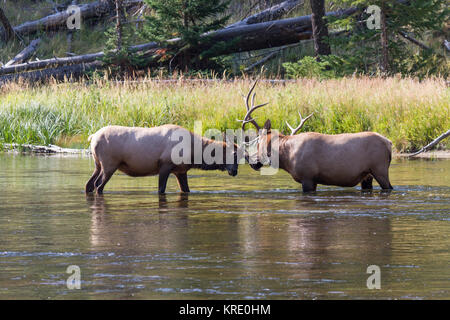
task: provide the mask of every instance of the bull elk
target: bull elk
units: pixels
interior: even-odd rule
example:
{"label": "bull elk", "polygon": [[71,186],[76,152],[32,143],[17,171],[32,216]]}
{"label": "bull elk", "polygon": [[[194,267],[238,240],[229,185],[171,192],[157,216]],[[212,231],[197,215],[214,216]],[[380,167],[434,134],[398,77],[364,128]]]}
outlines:
{"label": "bull elk", "polygon": [[242,123],[243,132],[247,123],[252,123],[258,131],[258,135],[256,139],[257,144],[256,161],[251,167],[257,171],[263,166],[263,162],[270,162],[269,157],[278,157],[280,168],[288,172],[294,180],[302,184],[303,192],[311,192],[316,190],[318,184],[351,187],[361,184],[362,189],[372,189],[373,177],[378,182],[382,189],[393,189],[390,183],[388,173],[391,160],[391,148],[392,144],[388,139],[377,133],[371,132],[349,133],[331,135],[311,132],[296,134],[313,114],[303,119],[300,114],[301,123],[295,128],[288,126],[291,130],[291,135],[278,134],[278,148],[272,148],[273,133],[270,120],[266,121],[262,130],[251,115],[255,110],[267,104],[254,105],[255,92],[253,93],[251,107],[249,103],[250,97],[257,83],[257,80],[251,88],[245,100],[247,111]]}
{"label": "bull elk", "polygon": [[[229,175],[233,176],[237,175],[238,166],[237,147],[235,143],[231,146],[225,142],[208,139],[195,134],[180,126],[167,124],[158,127],[148,128],[113,126],[104,127],[89,137],[91,151],[95,164],[95,169],[85,188],[86,193],[92,192],[96,189],[98,194],[102,193],[105,186],[117,169],[130,176],[137,177],[159,175],[158,193],[165,193],[168,177],[172,173],[176,176],[181,192],[189,192],[187,171],[193,168],[205,170],[215,170],[228,171]],[[178,136],[190,136],[188,153],[191,161],[180,163],[174,162],[172,158],[172,150],[179,142],[172,139],[174,133]],[[209,151],[215,147],[223,150],[223,161],[218,161],[206,163],[202,157],[200,163],[194,159],[195,144],[201,146],[202,153],[209,145]],[[227,148],[232,148],[232,161],[226,159],[227,155]]]}

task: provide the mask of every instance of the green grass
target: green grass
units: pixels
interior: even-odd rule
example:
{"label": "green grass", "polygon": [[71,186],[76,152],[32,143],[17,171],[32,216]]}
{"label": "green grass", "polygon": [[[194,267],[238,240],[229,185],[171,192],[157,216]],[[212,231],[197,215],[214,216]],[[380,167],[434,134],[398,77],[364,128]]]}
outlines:
{"label": "green grass", "polygon": [[[4,87],[0,93],[0,143],[56,144],[67,147],[88,147],[87,137],[102,127],[110,124],[130,126],[156,126],[168,123],[176,123],[192,130],[195,120],[203,121],[203,129],[216,128],[223,131],[228,128],[239,128],[240,124],[236,119],[242,119],[245,113],[241,93],[246,94],[251,84],[247,79],[230,82],[220,82],[196,83],[180,82],[168,84],[154,81],[138,84],[127,82],[123,84],[99,80],[92,84],[78,83],[50,84],[43,86],[31,86],[14,84]],[[255,112],[256,119],[262,125],[267,118],[271,119],[273,127],[287,133],[286,119],[292,126],[298,123],[298,109],[304,116],[314,111],[314,116],[307,122],[302,130],[333,134],[347,132],[374,131],[384,135],[392,141],[396,150],[400,152],[417,150],[450,128],[450,91],[442,80],[428,80],[419,82],[412,79],[350,78],[346,79],[321,81],[313,80],[299,80],[293,83],[279,84],[259,83],[256,89],[258,103],[270,101],[269,105]],[[440,144],[441,148],[449,149],[450,143],[448,139]]]}

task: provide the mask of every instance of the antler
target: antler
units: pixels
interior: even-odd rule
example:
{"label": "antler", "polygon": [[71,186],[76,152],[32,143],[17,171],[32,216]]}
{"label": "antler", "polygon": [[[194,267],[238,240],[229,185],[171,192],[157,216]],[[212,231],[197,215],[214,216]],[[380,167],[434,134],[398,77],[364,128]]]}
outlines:
{"label": "antler", "polygon": [[305,118],[303,118],[300,112],[300,111],[298,112],[301,120],[301,122],[298,127],[294,128],[290,126],[290,124],[286,121],[287,126],[288,126],[291,131],[291,136],[295,135],[302,127],[307,120],[312,116],[313,116],[314,113],[312,113]]}
{"label": "antler", "polygon": [[[252,123],[259,132],[260,128],[255,119],[251,118],[251,113],[257,109],[262,107],[268,104],[269,103],[260,104],[256,106],[254,106],[255,96],[256,98],[256,93],[252,93],[257,84],[258,80],[256,80],[245,98],[245,100],[247,112],[243,120],[237,120],[242,122],[242,129],[244,132],[245,126],[245,124],[250,123]],[[251,106],[249,106],[249,103],[250,97],[252,94],[251,102]]]}

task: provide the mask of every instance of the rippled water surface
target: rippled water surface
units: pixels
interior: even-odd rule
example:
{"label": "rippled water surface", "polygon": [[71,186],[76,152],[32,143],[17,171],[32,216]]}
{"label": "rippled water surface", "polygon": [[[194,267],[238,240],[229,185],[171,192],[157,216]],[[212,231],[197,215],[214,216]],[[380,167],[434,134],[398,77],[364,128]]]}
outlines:
{"label": "rippled water surface", "polygon": [[[358,188],[340,188],[320,186],[316,194],[306,195],[301,193],[300,186],[283,171],[274,176],[262,176],[243,165],[237,177],[231,177],[222,172],[191,171],[189,178],[192,194],[180,195],[174,178],[169,179],[168,195],[161,197],[156,194],[157,178],[132,178],[116,173],[106,188],[103,196],[85,196],[83,189],[93,169],[93,162],[89,158],[0,155],[0,298],[65,299],[198,299],[294,299],[383,298],[422,299],[450,298],[450,160],[395,160],[391,167],[391,181],[395,189],[391,194],[381,193],[378,187],[371,193],[362,193]],[[381,271],[381,290],[369,290],[366,285],[368,265],[378,265]],[[81,290],[68,290],[66,268],[75,264],[81,269]]]}

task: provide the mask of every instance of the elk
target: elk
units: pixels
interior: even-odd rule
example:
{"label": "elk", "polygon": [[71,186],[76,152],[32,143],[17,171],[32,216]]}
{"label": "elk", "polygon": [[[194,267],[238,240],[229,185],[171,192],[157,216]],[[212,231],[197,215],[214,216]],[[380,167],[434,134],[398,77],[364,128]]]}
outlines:
{"label": "elk", "polygon": [[[388,190],[393,189],[390,183],[388,172],[391,160],[392,144],[388,139],[377,133],[371,132],[348,133],[332,135],[310,132],[296,134],[312,114],[303,119],[299,111],[300,123],[295,129],[286,122],[291,131],[290,135],[272,132],[270,119],[266,121],[262,130],[251,115],[255,110],[267,104],[254,105],[255,92],[252,97],[250,107],[249,100],[257,82],[256,80],[245,99],[247,112],[242,122],[242,131],[247,123],[251,123],[256,127],[258,134],[256,141],[256,159],[252,166],[253,169],[258,170],[263,166],[263,162],[270,163],[270,157],[278,157],[280,168],[288,172],[297,182],[302,184],[303,192],[316,192],[317,184],[352,187],[360,183],[363,190],[372,189],[373,177],[378,182],[382,189]],[[272,139],[278,134],[277,140],[278,148],[272,148]]]}
{"label": "elk", "polygon": [[[173,173],[177,179],[179,187],[182,192],[190,192],[188,184],[187,171],[193,168],[205,170],[215,170],[228,171],[229,175],[236,176],[238,168],[237,145],[209,139],[195,134],[186,129],[176,125],[167,124],[158,127],[148,128],[113,126],[104,127],[89,137],[91,151],[95,164],[95,169],[85,188],[86,193],[93,192],[96,188],[97,194],[102,194],[105,186],[117,169],[130,176],[137,177],[159,175],[158,193],[164,194],[169,175]],[[189,161],[179,162],[173,160],[172,150],[180,141],[173,141],[174,134],[190,138],[188,142],[188,150],[183,150]],[[212,149],[213,157],[215,148],[223,151],[223,161],[204,162],[203,151],[207,148]],[[200,161],[195,161],[195,144],[201,146],[202,156]],[[227,150],[232,155],[227,158]],[[232,157],[231,161],[227,159]]]}

